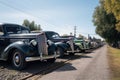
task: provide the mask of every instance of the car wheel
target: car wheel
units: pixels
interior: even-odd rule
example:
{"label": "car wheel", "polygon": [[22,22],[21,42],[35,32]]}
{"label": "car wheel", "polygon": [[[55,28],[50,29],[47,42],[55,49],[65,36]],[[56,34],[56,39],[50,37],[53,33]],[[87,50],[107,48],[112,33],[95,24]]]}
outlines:
{"label": "car wheel", "polygon": [[20,70],[24,69],[26,65],[25,56],[22,52],[17,49],[15,50],[14,51],[12,57],[12,63],[14,68],[18,70]]}
{"label": "car wheel", "polygon": [[60,47],[58,47],[57,50],[57,54],[61,55],[59,56],[62,57],[64,56],[64,50]]}
{"label": "car wheel", "polygon": [[75,45],[75,51],[77,52],[81,52],[81,48],[79,46]]}
{"label": "car wheel", "polygon": [[52,63],[54,63],[56,59],[54,58],[50,58],[52,59],[47,59],[47,62]]}
{"label": "car wheel", "polygon": [[82,52],[85,52],[85,50],[82,50]]}
{"label": "car wheel", "polygon": [[68,54],[72,56],[76,54],[74,53],[73,54],[72,52]]}

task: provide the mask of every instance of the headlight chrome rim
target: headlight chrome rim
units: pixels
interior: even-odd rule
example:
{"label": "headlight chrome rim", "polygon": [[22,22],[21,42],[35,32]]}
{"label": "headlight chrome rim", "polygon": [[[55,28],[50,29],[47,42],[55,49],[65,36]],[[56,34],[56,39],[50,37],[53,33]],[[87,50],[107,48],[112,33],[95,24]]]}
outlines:
{"label": "headlight chrome rim", "polygon": [[37,44],[37,41],[35,40],[31,40],[30,43],[31,44],[34,46],[38,45]]}

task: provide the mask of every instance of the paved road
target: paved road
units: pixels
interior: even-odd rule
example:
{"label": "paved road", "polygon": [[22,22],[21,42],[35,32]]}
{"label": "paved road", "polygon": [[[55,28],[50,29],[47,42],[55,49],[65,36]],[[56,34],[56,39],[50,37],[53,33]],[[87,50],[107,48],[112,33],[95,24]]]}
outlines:
{"label": "paved road", "polygon": [[110,80],[110,74],[107,57],[107,46],[103,46],[105,47],[102,47],[96,50],[89,54],[86,54],[84,57],[73,61],[58,69],[46,75],[45,75],[41,78],[38,79],[41,80]]}

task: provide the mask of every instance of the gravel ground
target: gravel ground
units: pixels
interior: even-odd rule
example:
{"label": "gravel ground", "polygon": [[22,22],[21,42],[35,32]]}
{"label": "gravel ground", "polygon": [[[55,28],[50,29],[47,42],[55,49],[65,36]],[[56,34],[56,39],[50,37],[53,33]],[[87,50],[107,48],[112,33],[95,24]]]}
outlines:
{"label": "gravel ground", "polygon": [[[46,75],[41,78],[40,79],[40,80],[75,80],[75,79],[79,80],[79,78],[79,74],[80,76],[81,74],[84,77],[82,77],[80,77],[80,78],[84,78],[85,77],[82,74],[84,72],[84,75],[85,73],[86,75],[85,69],[87,69],[88,64],[92,62],[93,61],[92,57],[93,58],[97,55],[99,55],[95,52],[98,52],[102,49],[99,49],[97,50],[92,53],[88,51],[85,55],[81,56],[81,54],[79,54],[79,53],[74,56],[72,56],[72,61],[74,63],[68,63],[63,67],[62,67],[59,69],[51,73]],[[11,65],[6,62],[2,61],[0,61],[0,80],[17,80],[22,78],[28,75],[34,74],[35,73],[39,71],[43,68],[47,66],[52,65],[50,63],[37,61],[29,62],[27,63],[28,67],[24,70],[20,71],[14,70],[11,66]],[[61,59],[59,57],[54,64],[60,64],[61,62],[62,60],[62,62],[68,60],[71,56],[65,56],[65,57]],[[67,77],[68,78],[64,79],[65,76],[66,78],[66,75],[69,75],[70,75],[69,77],[67,76]],[[78,73],[80,74],[75,73],[75,71],[78,71]],[[76,75],[77,75],[78,75],[77,77],[72,77]],[[44,79],[44,77],[49,77],[46,79]],[[57,75],[53,75],[54,72]],[[73,76],[71,76],[71,74],[72,72]],[[52,77],[56,78],[54,79],[50,77]],[[104,46],[103,50],[105,48]],[[63,77],[63,78],[63,79],[60,78]],[[77,66],[79,67],[74,67]],[[80,72],[82,72],[82,73],[79,73]],[[103,80],[105,79],[100,79]],[[91,66],[90,64],[89,66]],[[89,69],[91,69],[90,67]],[[52,76],[51,75],[52,73]],[[61,75],[62,74],[64,75]]]}
{"label": "gravel ground", "polygon": [[[33,74],[40,71],[44,68],[50,65],[53,65],[60,64],[58,65],[63,64],[61,63],[69,59],[70,59],[71,56],[65,56],[65,57],[61,59],[62,58],[58,58],[55,63],[52,64],[45,61],[45,62],[36,61],[30,62],[27,63],[27,67],[28,66],[25,70],[20,71],[14,70],[11,66],[11,65],[4,61],[0,61],[0,80],[17,80],[29,75]],[[79,58],[82,57],[80,53],[79,55],[72,56],[73,61],[74,60]]]}
{"label": "gravel ground", "polygon": [[0,61],[0,80],[17,80],[22,78],[28,75],[33,74],[40,70],[46,66],[50,65],[50,63],[37,61],[29,62],[27,63],[28,67],[24,70],[20,71],[14,70],[11,66],[11,65],[6,62],[2,61]]}
{"label": "gravel ground", "polygon": [[83,57],[79,59],[73,60],[73,61],[58,69],[54,71],[53,72],[43,76],[42,78],[39,78],[39,80],[110,80],[110,73],[108,64],[107,55],[107,46],[105,46],[103,47],[98,49],[94,51],[90,54],[87,54]]}

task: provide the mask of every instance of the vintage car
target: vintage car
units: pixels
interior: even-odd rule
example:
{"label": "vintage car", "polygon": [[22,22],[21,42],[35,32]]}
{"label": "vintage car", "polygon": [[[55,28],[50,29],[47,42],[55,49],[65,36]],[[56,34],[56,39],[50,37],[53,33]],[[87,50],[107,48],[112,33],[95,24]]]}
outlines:
{"label": "vintage car", "polygon": [[56,53],[56,48],[55,44],[52,41],[48,40],[47,42],[47,40],[44,33],[30,33],[30,30],[25,27],[15,24],[0,24],[0,60],[3,60],[12,62],[14,68],[20,70],[25,68],[27,60],[34,58],[39,58],[41,60],[45,60],[43,59],[47,60],[46,59],[51,62],[54,62],[56,58],[58,55]]}
{"label": "vintage car", "polygon": [[80,48],[79,49],[80,52],[84,52],[89,49],[90,49],[90,44],[87,40],[86,42],[83,38],[77,38],[73,36],[61,36],[64,38],[73,38],[75,40],[73,40],[75,44],[75,46],[76,44],[78,48],[76,49]]}
{"label": "vintage car", "polygon": [[[43,33],[45,33],[47,40],[50,40],[54,42],[57,47],[57,51],[56,49],[57,53],[61,56],[59,57],[63,57],[66,53],[71,55],[75,55],[74,54],[79,52],[80,51],[79,46],[75,45],[72,37],[68,38],[64,38],[60,36],[57,32],[51,31],[43,31]],[[39,31],[33,31],[33,33],[39,33]]]}
{"label": "vintage car", "polygon": [[85,39],[79,39],[75,38],[74,41],[76,45],[78,45],[81,51],[81,52],[85,52],[86,50],[90,49],[90,45],[89,42],[84,40]]}

